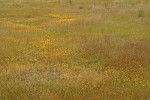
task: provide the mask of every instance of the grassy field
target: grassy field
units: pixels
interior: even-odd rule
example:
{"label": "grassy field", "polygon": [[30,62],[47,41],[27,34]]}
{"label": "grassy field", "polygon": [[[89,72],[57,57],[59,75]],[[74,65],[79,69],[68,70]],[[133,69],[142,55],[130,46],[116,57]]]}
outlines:
{"label": "grassy field", "polygon": [[150,0],[0,0],[0,100],[150,100]]}

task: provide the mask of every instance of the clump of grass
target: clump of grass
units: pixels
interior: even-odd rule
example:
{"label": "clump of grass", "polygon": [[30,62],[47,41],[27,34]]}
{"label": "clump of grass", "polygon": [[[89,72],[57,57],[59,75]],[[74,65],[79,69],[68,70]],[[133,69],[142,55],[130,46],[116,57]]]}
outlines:
{"label": "clump of grass", "polygon": [[69,0],[69,4],[73,4],[73,1],[71,0]]}
{"label": "clump of grass", "polygon": [[138,13],[138,17],[144,17],[145,15],[144,10],[139,10]]}
{"label": "clump of grass", "polygon": [[78,8],[83,9],[84,9],[84,6],[81,6]]}

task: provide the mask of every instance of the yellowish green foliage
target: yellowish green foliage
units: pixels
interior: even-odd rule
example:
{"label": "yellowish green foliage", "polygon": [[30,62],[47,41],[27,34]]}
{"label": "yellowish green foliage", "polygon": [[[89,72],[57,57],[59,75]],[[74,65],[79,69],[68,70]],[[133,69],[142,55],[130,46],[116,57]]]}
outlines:
{"label": "yellowish green foliage", "polygon": [[117,100],[149,100],[150,96],[150,20],[150,2],[147,0],[77,0],[79,1],[71,0],[25,0],[0,0],[0,100]]}

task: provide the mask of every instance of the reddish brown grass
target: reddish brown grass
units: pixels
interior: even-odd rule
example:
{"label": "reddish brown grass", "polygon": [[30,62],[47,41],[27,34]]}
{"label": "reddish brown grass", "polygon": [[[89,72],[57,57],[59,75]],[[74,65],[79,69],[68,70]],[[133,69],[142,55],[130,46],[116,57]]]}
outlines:
{"label": "reddish brown grass", "polygon": [[103,36],[105,37],[101,37],[94,40],[93,38],[93,40],[90,38],[82,38],[81,49],[82,53],[81,57],[88,59],[88,58],[93,57],[99,57],[97,58],[102,59],[105,61],[105,65],[108,66],[112,67],[129,68],[137,68],[146,66],[150,64],[150,41],[137,41],[133,39],[131,40],[124,41],[122,42],[123,39],[120,39],[116,37],[108,36]]}

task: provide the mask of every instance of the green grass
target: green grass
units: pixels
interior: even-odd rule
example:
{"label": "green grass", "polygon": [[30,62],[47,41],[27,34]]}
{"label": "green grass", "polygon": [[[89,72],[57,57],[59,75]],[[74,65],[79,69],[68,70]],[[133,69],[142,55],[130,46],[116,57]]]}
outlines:
{"label": "green grass", "polygon": [[36,0],[29,1],[5,0],[0,0],[0,100],[56,100],[127,100],[125,99],[134,100],[150,100],[150,46],[150,6],[150,2],[146,0],[81,0],[77,1],[73,0],[44,0],[40,1]]}

